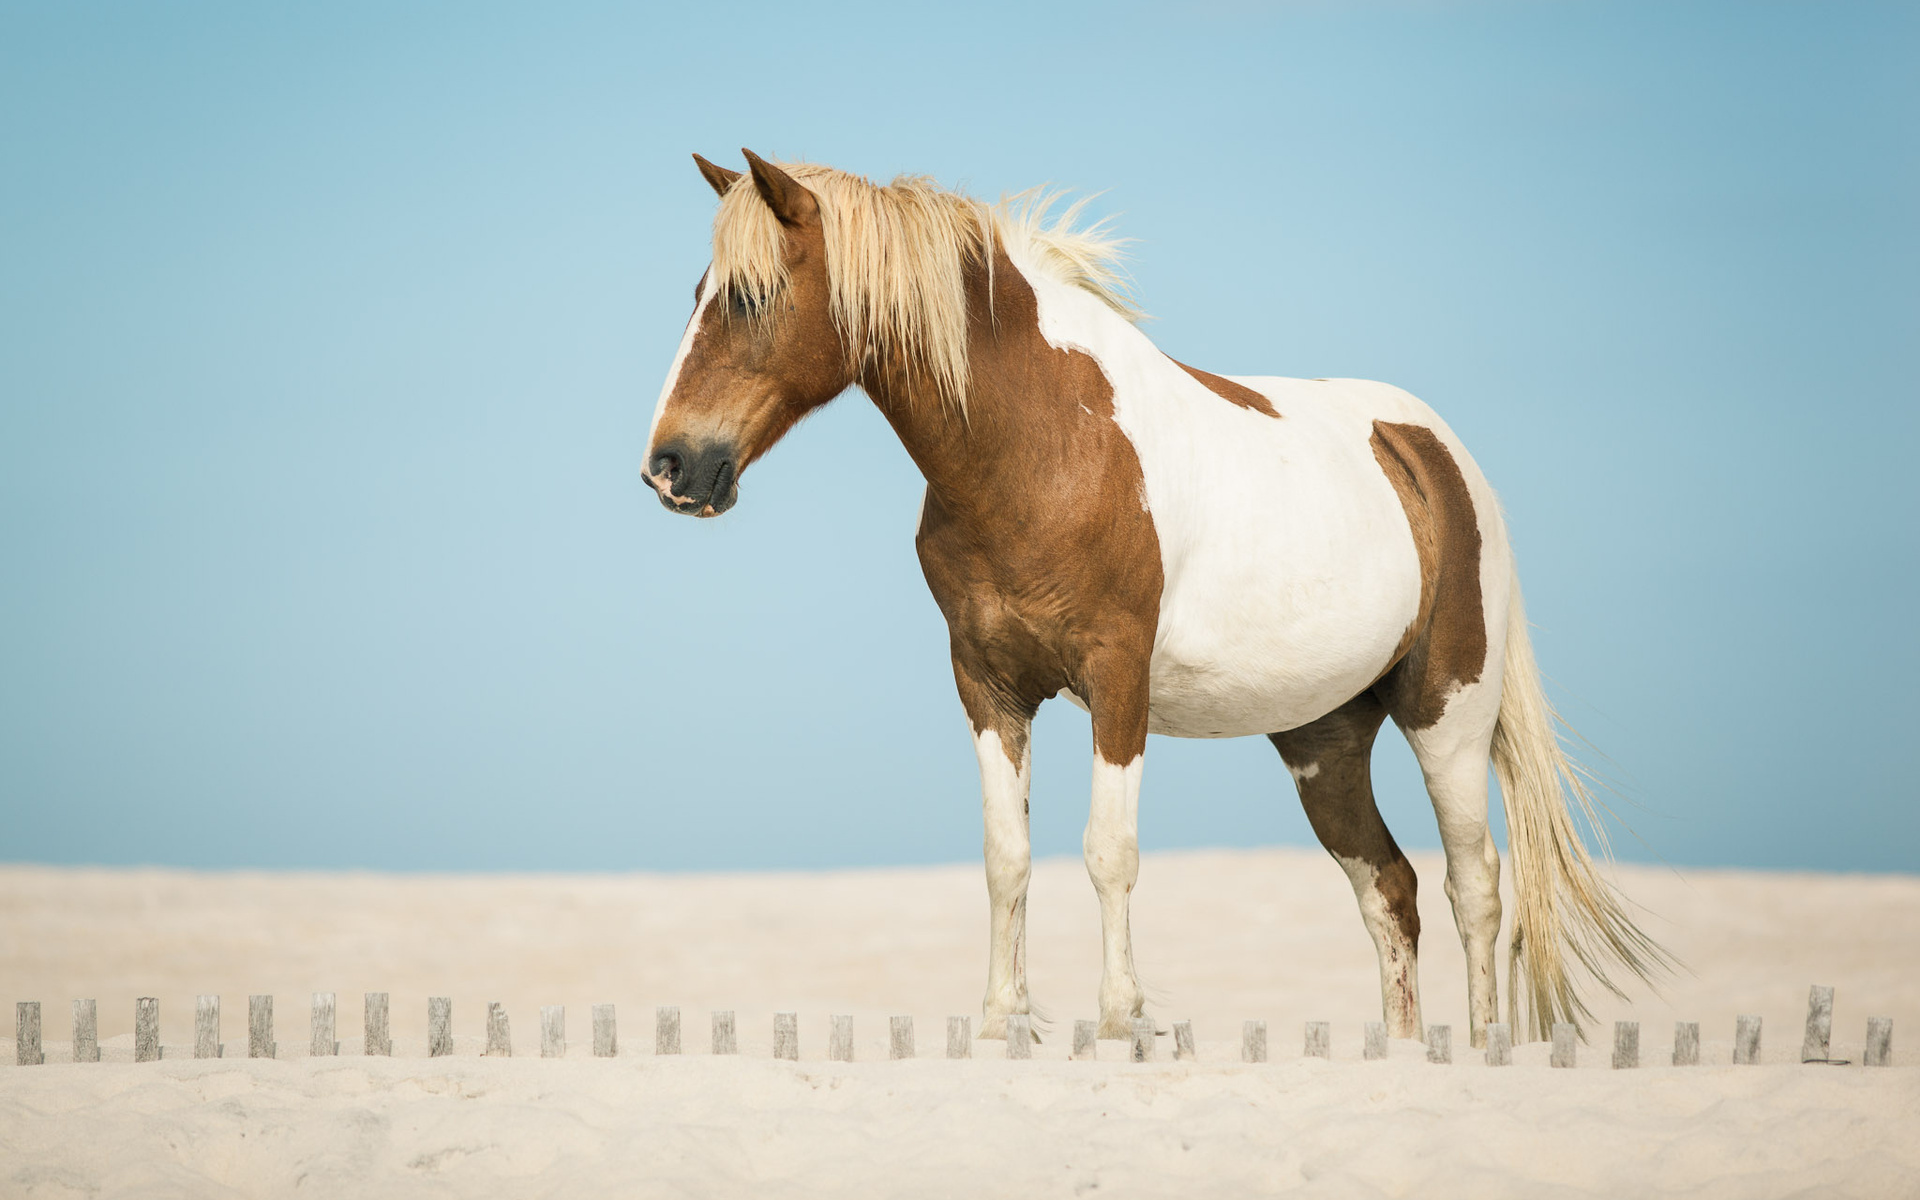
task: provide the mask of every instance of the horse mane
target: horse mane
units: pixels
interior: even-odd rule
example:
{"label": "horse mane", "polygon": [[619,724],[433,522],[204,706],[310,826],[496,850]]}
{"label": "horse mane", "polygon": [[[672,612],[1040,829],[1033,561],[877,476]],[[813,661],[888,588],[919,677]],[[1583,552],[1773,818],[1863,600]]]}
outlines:
{"label": "horse mane", "polygon": [[[942,399],[963,412],[968,380],[965,269],[980,262],[991,272],[996,244],[1023,272],[1035,272],[1089,292],[1130,321],[1141,318],[1120,265],[1126,240],[1111,234],[1104,221],[1078,228],[1088,196],[1051,215],[1065,193],[1035,188],[989,205],[920,176],[900,176],[884,187],[838,169],[807,163],[779,163],[779,167],[813,194],[819,205],[826,243],[831,316],[846,341],[857,369],[890,352],[916,358],[930,374]],[[788,284],[782,253],[783,227],[744,173],[721,199],[714,226],[713,268],[724,299],[739,293],[765,299]],[[760,303],[755,310],[770,315],[775,306]]]}

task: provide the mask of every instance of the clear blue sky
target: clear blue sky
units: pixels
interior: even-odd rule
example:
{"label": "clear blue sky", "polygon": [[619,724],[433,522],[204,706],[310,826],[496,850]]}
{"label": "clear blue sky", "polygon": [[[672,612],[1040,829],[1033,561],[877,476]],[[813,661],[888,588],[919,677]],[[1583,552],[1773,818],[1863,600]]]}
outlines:
{"label": "clear blue sky", "polygon": [[[1422,394],[1471,446],[1508,505],[1542,658],[1565,709],[1630,796],[1624,855],[1690,863],[1920,871],[1915,441],[1920,302],[1920,11],[1908,4],[1204,4],[1196,6],[401,5],[7,3],[0,22],[0,860],[392,868],[717,868],[966,860],[979,855],[978,783],[936,613],[911,550],[919,480],[864,397],[848,394],[744,478],[740,507],[716,523],[669,517],[638,481],[647,421],[705,259],[711,200],[687,153],[738,165],[737,146],[879,175],[918,170],[986,196],[1047,181],[1096,191],[1136,244],[1134,272],[1164,349],[1219,372],[1378,377]],[[1141,809],[1146,847],[1312,841],[1287,777],[1267,743],[1152,740]],[[1033,818],[1038,853],[1077,853],[1089,778],[1086,718],[1056,701],[1039,722]],[[1438,844],[1409,756],[1390,732],[1378,757],[1382,810],[1405,845]]]}

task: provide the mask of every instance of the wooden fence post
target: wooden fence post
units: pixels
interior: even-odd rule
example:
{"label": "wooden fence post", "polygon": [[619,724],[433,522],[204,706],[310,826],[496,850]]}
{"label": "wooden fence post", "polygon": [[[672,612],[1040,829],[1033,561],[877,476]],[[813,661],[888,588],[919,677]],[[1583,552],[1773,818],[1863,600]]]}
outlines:
{"label": "wooden fence post", "polygon": [[775,1058],[797,1061],[799,1052],[797,1014],[793,1012],[774,1013],[774,1037],[773,1054]]}
{"label": "wooden fence post", "polygon": [[334,1056],[338,1054],[338,1043],[335,1038],[335,1025],[336,993],[312,993],[312,1002],[310,1055],[315,1056]]}
{"label": "wooden fence post", "polygon": [[831,1015],[829,1033],[829,1059],[833,1061],[854,1062],[853,1019],[851,1015]]}
{"label": "wooden fence post", "polygon": [[1615,1025],[1612,1064],[1613,1069],[1634,1069],[1639,1067],[1639,1023],[1635,1021],[1617,1021]]}
{"label": "wooden fence post", "polygon": [[711,1016],[712,1032],[712,1041],[711,1052],[715,1055],[738,1055],[735,1013],[729,1010],[713,1012]]}
{"label": "wooden fence post", "polygon": [[159,1030],[159,1001],[153,997],[144,997],[136,999],[135,1024],[135,1062],[158,1061],[162,1054]]}
{"label": "wooden fence post", "polygon": [[1733,1050],[1734,1065],[1759,1065],[1761,1049],[1762,1019],[1759,1015],[1744,1014],[1737,1017],[1735,1043]]}
{"label": "wooden fence post", "polygon": [[41,1033],[41,1007],[39,1001],[18,1001],[16,1005],[16,1065],[23,1066],[44,1064]]}
{"label": "wooden fence post", "polygon": [[1890,1067],[1892,1063],[1892,1019],[1888,1017],[1870,1017],[1868,1023],[1863,1059],[1863,1065],[1873,1067]]}
{"label": "wooden fence post", "polygon": [[1557,1022],[1552,1025],[1552,1047],[1550,1061],[1550,1068],[1573,1069],[1576,1065],[1577,1043],[1577,1026],[1571,1023]]}
{"label": "wooden fence post", "polygon": [[75,999],[72,1003],[73,1029],[72,1057],[74,1062],[98,1062],[100,1058],[97,1033],[97,1005],[95,999]]}
{"label": "wooden fence post", "polygon": [[223,1050],[220,1039],[220,997],[216,995],[197,995],[196,1000],[194,1058],[199,1059],[222,1058]]}
{"label": "wooden fence post", "polygon": [[1265,1020],[1248,1020],[1243,1023],[1242,1058],[1243,1062],[1252,1063],[1264,1063],[1268,1061],[1268,1047],[1267,1026]]}
{"label": "wooden fence post", "polygon": [[1097,1058],[1097,1022],[1092,1020],[1075,1020],[1072,1045],[1070,1057],[1077,1060],[1091,1060]]}
{"label": "wooden fence post", "polygon": [[593,1055],[599,1057],[616,1057],[618,1053],[616,1016],[615,1006],[610,1003],[592,1005]]}
{"label": "wooden fence post", "polygon": [[1364,1029],[1364,1040],[1363,1059],[1368,1060],[1385,1060],[1388,1056],[1388,1042],[1387,1029],[1384,1022],[1366,1022]]}
{"label": "wooden fence post", "polygon": [[658,1006],[656,1010],[656,1027],[655,1050],[656,1056],[673,1055],[681,1054],[681,1030],[680,1011],[677,1006]]}
{"label": "wooden fence post", "polygon": [[1505,1023],[1491,1023],[1486,1026],[1486,1039],[1485,1060],[1488,1066],[1511,1066],[1511,1042],[1510,1027]]}
{"label": "wooden fence post", "polygon": [[1330,1023],[1322,1021],[1310,1021],[1305,1024],[1305,1033],[1303,1055],[1307,1057],[1317,1057],[1330,1060]]}
{"label": "wooden fence post", "polygon": [[451,997],[428,997],[428,1052],[430,1057],[451,1056],[454,1049],[451,1028]]}
{"label": "wooden fence post", "polygon": [[541,1058],[564,1058],[566,1053],[565,1022],[565,1006],[541,1006],[540,1011],[541,1037]]}
{"label": "wooden fence post", "polygon": [[889,1057],[893,1060],[911,1059],[916,1057],[913,1018],[909,1016],[895,1016],[890,1018],[890,1038]]}
{"label": "wooden fence post", "polygon": [[1809,1005],[1801,1053],[1801,1062],[1826,1062],[1830,1057],[1830,1042],[1834,989],[1829,986],[1813,985],[1810,990]]}
{"label": "wooden fence post", "polygon": [[512,1057],[509,1016],[500,1002],[489,1002],[487,1006],[486,1023],[487,1042],[483,1055]]}
{"label": "wooden fence post", "polygon": [[249,995],[249,1058],[277,1058],[277,1044],[274,1038],[273,1023],[273,995]]}
{"label": "wooden fence post", "polygon": [[1452,1064],[1451,1048],[1451,1030],[1449,1025],[1429,1025],[1426,1030],[1427,1058],[1430,1063],[1443,1064]]}
{"label": "wooden fence post", "polygon": [[946,1055],[948,1059],[967,1059],[972,1058],[971,1016],[950,1016],[947,1020],[947,1034]]}
{"label": "wooden fence post", "polygon": [[1155,1057],[1156,1033],[1154,1022],[1150,1018],[1138,1017],[1131,1021],[1131,1061],[1139,1063],[1153,1061]]}
{"label": "wooden fence post", "polygon": [[1010,1059],[1031,1059],[1033,1042],[1030,1013],[1008,1014],[1006,1026],[1006,1057]]}
{"label": "wooden fence post", "polygon": [[1174,1044],[1174,1056],[1176,1061],[1193,1061],[1197,1057],[1191,1021],[1180,1021],[1173,1024]]}
{"label": "wooden fence post", "polygon": [[363,1055],[392,1057],[392,1048],[389,1021],[389,994],[385,992],[366,992],[363,1001]]}
{"label": "wooden fence post", "polygon": [[1691,1022],[1676,1022],[1672,1061],[1675,1066],[1699,1066],[1699,1024]]}

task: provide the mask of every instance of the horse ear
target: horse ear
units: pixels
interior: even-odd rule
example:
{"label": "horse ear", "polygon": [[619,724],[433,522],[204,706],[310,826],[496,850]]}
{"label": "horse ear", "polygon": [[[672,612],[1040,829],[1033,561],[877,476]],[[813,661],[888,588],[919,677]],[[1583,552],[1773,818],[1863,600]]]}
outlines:
{"label": "horse ear", "polygon": [[697,153],[693,153],[693,157],[703,177],[720,197],[724,197],[734,182],[740,178],[741,173],[718,166]]}
{"label": "horse ear", "polygon": [[778,167],[743,148],[757,190],[783,225],[796,226],[818,217],[817,201],[811,192]]}

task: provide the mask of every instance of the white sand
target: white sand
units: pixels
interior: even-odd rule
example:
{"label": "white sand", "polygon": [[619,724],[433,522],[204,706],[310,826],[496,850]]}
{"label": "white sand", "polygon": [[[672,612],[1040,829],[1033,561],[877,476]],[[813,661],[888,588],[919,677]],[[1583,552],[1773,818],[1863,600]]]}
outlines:
{"label": "white sand", "polygon": [[[1488,1069],[1466,1045],[1462,967],[1434,856],[1420,856],[1425,1020],[1455,1024],[1456,1065],[1430,1066],[1417,1043],[1395,1043],[1390,1062],[1360,1062],[1361,1022],[1378,1017],[1377,969],[1342,873],[1317,851],[1275,850],[1148,855],[1135,905],[1136,952],[1160,1021],[1193,1020],[1202,1061],[1132,1065],[1108,1042],[1098,1063],[1063,1061],[1071,1019],[1091,1016],[1098,973],[1097,908],[1078,862],[1039,863],[1031,904],[1032,993],[1053,1023],[1034,1063],[1006,1063],[999,1043],[977,1043],[974,1062],[944,1062],[944,1017],[977,1012],[985,959],[985,894],[977,866],[785,875],[453,877],[0,868],[0,1003],[43,1001],[48,1064],[17,1069],[11,1040],[0,1040],[0,1196],[503,1195],[603,1196],[1352,1195],[1497,1197],[1555,1195],[1920,1196],[1920,1072],[1797,1064],[1808,984],[1836,987],[1834,1055],[1858,1060],[1867,1016],[1894,1018],[1896,1064],[1920,1059],[1920,879],[1625,868],[1622,881],[1693,970],[1656,998],[1595,1005],[1602,1023],[1576,1072],[1548,1070],[1544,1045],[1520,1046],[1512,1068]],[[247,994],[275,994],[281,1060],[191,1060],[193,998],[220,992],[229,1055],[244,1055]],[[391,992],[396,1058],[359,1058],[361,992]],[[309,993],[338,992],[343,1058],[306,1059]],[[68,1063],[68,999],[99,999],[103,1063]],[[165,1060],[131,1063],[133,998],[160,998]],[[452,996],[459,1055],[425,1059],[425,997]],[[1765,1067],[1728,1066],[1735,1014],[1765,1015]],[[1616,1017],[1642,1022],[1643,1070],[1609,1071],[1605,1044]],[[487,1000],[508,1006],[518,1058],[477,1058]],[[614,1062],[590,1057],[588,1008],[618,1004],[623,1056]],[[569,1060],[537,1059],[540,1004],[568,1006]],[[653,1005],[681,1005],[688,1056],[652,1056]],[[1675,1018],[1701,1022],[1705,1067],[1664,1067]],[[743,1057],[707,1057],[709,1009],[738,1010]],[[770,1061],[772,1012],[800,1012],[802,1063]],[[887,1016],[915,1015],[922,1061],[885,1062]],[[858,1062],[824,1063],[828,1014],[855,1014]],[[1274,1061],[1262,1067],[1237,1062],[1241,1020],[1268,1020]],[[1302,1021],[1334,1021],[1334,1062],[1299,1059]]]}

